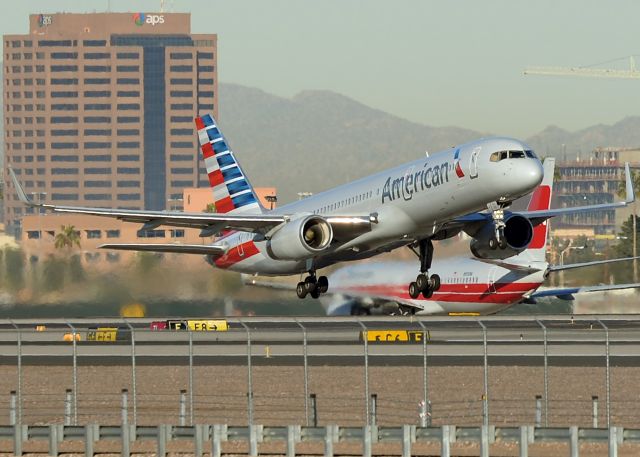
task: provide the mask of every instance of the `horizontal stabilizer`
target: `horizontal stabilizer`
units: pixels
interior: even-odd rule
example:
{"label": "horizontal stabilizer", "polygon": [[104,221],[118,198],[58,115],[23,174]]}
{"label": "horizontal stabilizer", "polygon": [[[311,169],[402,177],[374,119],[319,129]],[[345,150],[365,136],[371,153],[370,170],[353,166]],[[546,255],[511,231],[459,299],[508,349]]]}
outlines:
{"label": "horizontal stabilizer", "polygon": [[191,254],[208,255],[221,256],[225,254],[226,248],[222,246],[218,246],[194,244],[190,245],[178,244],[142,244],[132,243],[130,244],[104,244],[98,247],[104,249],[124,250],[135,251],[158,252],[172,253]]}
{"label": "horizontal stabilizer", "polygon": [[612,259],[571,264],[559,265],[550,265],[547,270],[549,272],[553,272],[566,270],[593,266],[612,263],[632,260],[636,259],[640,259],[640,256],[636,257],[631,257]]}
{"label": "horizontal stabilizer", "polygon": [[569,297],[576,293],[595,292],[601,292],[613,290],[634,289],[640,288],[640,283],[629,283],[631,284],[603,285],[591,286],[573,287],[553,289],[540,289],[529,295],[527,298],[534,299],[544,297],[556,297],[564,299],[572,299],[567,297]]}

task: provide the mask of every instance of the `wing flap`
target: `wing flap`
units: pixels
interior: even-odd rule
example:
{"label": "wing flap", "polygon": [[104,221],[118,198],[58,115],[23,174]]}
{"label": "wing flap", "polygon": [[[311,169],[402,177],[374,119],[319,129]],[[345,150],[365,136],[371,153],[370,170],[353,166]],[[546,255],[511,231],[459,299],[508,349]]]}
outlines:
{"label": "wing flap", "polygon": [[190,254],[209,255],[220,256],[224,255],[227,249],[222,246],[204,245],[194,244],[196,245],[172,244],[153,244],[132,243],[128,244],[104,244],[99,246],[99,248],[104,249],[153,252],[172,253]]}

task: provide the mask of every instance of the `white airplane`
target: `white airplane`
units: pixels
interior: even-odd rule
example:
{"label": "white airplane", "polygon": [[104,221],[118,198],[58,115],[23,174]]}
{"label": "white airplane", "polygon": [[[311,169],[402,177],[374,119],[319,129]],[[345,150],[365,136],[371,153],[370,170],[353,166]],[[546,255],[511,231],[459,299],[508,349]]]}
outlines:
{"label": "white airplane", "polygon": [[[573,300],[573,294],[623,289],[640,288],[640,284],[601,285],[539,289],[549,275],[559,271],[631,260],[635,258],[613,259],[557,266],[551,265],[546,261],[546,249],[548,237],[548,225],[544,223],[536,226],[533,238],[528,248],[516,255],[502,260],[489,260],[476,257],[457,256],[434,262],[432,267],[440,273],[441,287],[429,298],[413,298],[407,293],[405,284],[415,274],[413,264],[405,261],[364,263],[342,267],[329,276],[332,286],[331,292],[321,299],[328,315],[371,314],[370,312],[410,314],[491,314],[505,309],[520,302],[533,303],[540,297],[556,297],[567,300]],[[549,210],[551,200],[555,159],[549,158],[544,161],[544,180],[533,193],[527,211]],[[285,284],[270,283],[254,278],[245,278],[245,282],[252,285],[281,289],[287,288]],[[475,255],[475,248],[473,240],[470,247]]]}
{"label": "white airplane", "polygon": [[[477,255],[490,259],[503,259],[525,250],[532,241],[535,228],[551,217],[562,214],[625,206],[634,199],[627,165],[627,201],[610,204],[517,213],[505,211],[511,202],[535,189],[543,178],[542,165],[531,149],[522,142],[507,138],[487,138],[464,144],[355,181],[269,211],[260,205],[254,191],[211,115],[204,115],[195,119],[202,152],[214,198],[217,214],[61,206],[31,202],[21,187],[13,170],[8,168],[19,199],[25,204],[62,213],[77,213],[117,218],[124,221],[142,223],[143,231],[163,225],[201,229],[201,236],[209,236],[223,231],[227,232],[210,245],[140,244],[104,244],[102,248],[129,250],[203,254],[212,266],[243,273],[269,275],[292,275],[308,272],[308,276],[297,285],[297,295],[302,299],[308,294],[315,298],[329,289],[327,276],[316,277],[317,270],[339,262],[364,259],[408,245],[419,256],[419,275],[408,285],[411,297],[429,296],[440,288],[440,275],[429,275],[433,256],[433,241],[452,237],[462,230],[472,234]],[[300,160],[300,174],[311,173]],[[327,147],[331,146],[331,138],[327,138]]]}

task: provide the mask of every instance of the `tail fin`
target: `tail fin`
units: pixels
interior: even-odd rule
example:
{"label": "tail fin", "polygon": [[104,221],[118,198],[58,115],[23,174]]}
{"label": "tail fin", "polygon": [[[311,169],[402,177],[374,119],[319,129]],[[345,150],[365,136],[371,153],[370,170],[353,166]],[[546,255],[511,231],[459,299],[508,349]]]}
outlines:
{"label": "tail fin", "polygon": [[236,160],[234,155],[212,116],[208,114],[195,118],[195,123],[198,131],[198,135],[210,185],[213,191],[215,208],[217,213],[260,213],[265,212],[248,180]]}
{"label": "tail fin", "polygon": [[[532,195],[527,209],[528,211],[545,210],[550,209],[553,187],[553,183],[555,168],[555,158],[549,157],[544,160],[543,166],[544,174],[542,182],[535,190]],[[546,249],[550,228],[550,220],[547,219],[534,227],[533,236],[532,240],[528,248],[522,253],[514,257],[519,258],[524,258],[535,261],[546,261]]]}

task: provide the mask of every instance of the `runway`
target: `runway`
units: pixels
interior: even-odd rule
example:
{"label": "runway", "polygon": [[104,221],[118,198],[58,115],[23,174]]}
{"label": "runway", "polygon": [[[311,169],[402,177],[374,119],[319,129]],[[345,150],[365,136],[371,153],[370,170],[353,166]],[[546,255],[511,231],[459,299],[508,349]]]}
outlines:
{"label": "runway", "polygon": [[[370,363],[388,365],[422,365],[425,351],[431,363],[442,365],[474,365],[483,363],[485,337],[488,356],[492,364],[541,365],[546,351],[549,364],[603,366],[608,351],[611,365],[640,366],[640,317],[630,315],[584,316],[562,316],[412,317],[314,318],[227,318],[229,331],[151,331],[149,323],[163,319],[103,319],[51,320],[44,322],[37,320],[0,321],[0,358],[15,358],[18,354],[18,340],[21,359],[26,363],[68,364],[74,354],[79,364],[108,364],[127,363],[132,356],[141,363],[158,364],[186,364],[191,355],[194,364],[233,364],[246,363],[249,350],[254,363],[276,365],[298,365],[306,352],[310,364],[360,365],[366,352]],[[87,330],[97,327],[114,327],[119,329],[117,342],[86,341]],[[396,341],[398,330],[427,336],[427,341]],[[65,334],[78,333],[79,342],[64,341]],[[365,342],[364,331],[378,337]],[[44,331],[35,331],[37,325],[46,327]]]}

